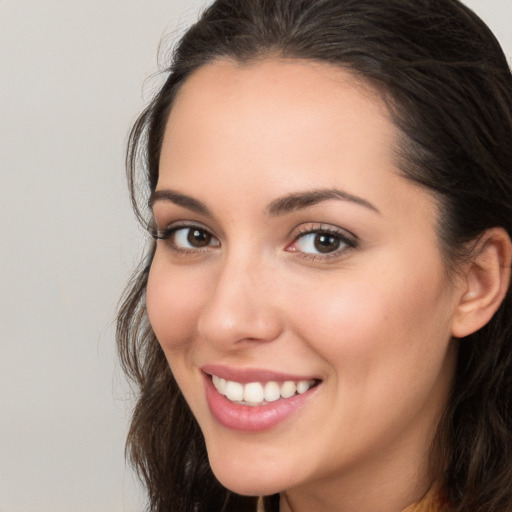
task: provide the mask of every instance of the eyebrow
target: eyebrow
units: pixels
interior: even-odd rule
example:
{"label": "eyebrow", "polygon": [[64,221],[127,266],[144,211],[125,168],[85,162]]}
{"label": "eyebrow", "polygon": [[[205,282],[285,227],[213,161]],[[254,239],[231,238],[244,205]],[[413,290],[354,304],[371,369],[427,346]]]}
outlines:
{"label": "eyebrow", "polygon": [[[380,213],[376,207],[365,199],[359,197],[338,189],[317,189],[312,191],[297,192],[278,198],[270,203],[266,209],[266,214],[273,217],[282,215],[310,207],[325,201],[332,200],[341,200],[354,203],[376,212]],[[212,217],[212,213],[204,203],[192,197],[170,189],[157,190],[153,192],[148,203],[149,207],[153,208],[154,204],[159,201],[166,201],[188,209],[199,214]]]}
{"label": "eyebrow", "polygon": [[371,203],[364,199],[341,190],[332,188],[334,189],[322,189],[293,193],[277,199],[271,202],[267,208],[267,213],[271,216],[280,216],[295,211],[307,208],[328,200],[341,200],[354,203],[379,213],[379,210]]}
{"label": "eyebrow", "polygon": [[152,209],[156,201],[166,201],[186,208],[194,212],[207,216],[212,216],[211,212],[205,204],[200,201],[189,196],[170,189],[166,189],[162,190],[157,190],[153,192],[149,200],[148,205]]}

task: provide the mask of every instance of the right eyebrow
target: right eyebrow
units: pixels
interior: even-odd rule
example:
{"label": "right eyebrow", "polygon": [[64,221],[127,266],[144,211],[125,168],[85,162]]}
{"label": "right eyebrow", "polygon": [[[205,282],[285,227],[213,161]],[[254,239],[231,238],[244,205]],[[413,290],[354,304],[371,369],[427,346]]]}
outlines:
{"label": "right eyebrow", "polygon": [[315,189],[302,192],[296,192],[277,199],[271,202],[267,209],[267,213],[271,216],[278,216],[291,212],[307,208],[328,200],[337,200],[348,201],[360,205],[377,213],[381,213],[373,204],[362,198],[338,189]]}
{"label": "right eyebrow", "polygon": [[162,190],[157,190],[152,193],[148,203],[149,208],[152,209],[155,203],[161,201],[169,202],[188,209],[196,213],[207,216],[212,216],[211,212],[205,204],[194,198],[171,189],[160,189]]}

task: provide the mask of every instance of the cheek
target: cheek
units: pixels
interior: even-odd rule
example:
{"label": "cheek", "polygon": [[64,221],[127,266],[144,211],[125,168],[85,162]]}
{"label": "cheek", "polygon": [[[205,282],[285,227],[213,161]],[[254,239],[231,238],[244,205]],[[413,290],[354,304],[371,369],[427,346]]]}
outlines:
{"label": "cheek", "polygon": [[177,351],[185,349],[188,345],[195,331],[199,300],[198,291],[202,289],[195,286],[186,272],[178,271],[173,271],[156,255],[150,270],[146,292],[146,302],[148,317],[154,332],[157,338],[167,355],[169,351]]}
{"label": "cheek", "polygon": [[301,322],[300,338],[306,340],[311,350],[327,364],[325,384],[328,388],[328,405],[333,421],[319,427],[319,436],[336,438],[341,430],[354,440],[359,439],[362,446],[373,447],[375,442],[387,442],[413,418],[436,418],[444,405],[451,382],[454,361],[450,349],[449,318],[443,282],[432,279],[399,280],[393,275],[393,284],[375,275],[370,279],[344,280],[343,286],[323,287],[321,291],[309,291],[307,304],[296,307],[296,325]]}
{"label": "cheek", "polygon": [[192,361],[196,345],[195,341],[198,313],[200,309],[201,299],[204,288],[199,286],[200,280],[195,279],[184,269],[174,267],[168,264],[163,257],[157,253],[153,261],[148,278],[146,293],[147,314],[152,328],[163,351],[176,381],[196,417],[200,411],[204,409],[204,405],[194,391],[198,389],[196,381],[191,370]]}
{"label": "cheek", "polygon": [[308,303],[296,304],[296,318],[301,320],[301,336],[308,340],[313,349],[335,368],[343,368],[343,380],[346,385],[348,380],[368,385],[379,379],[393,378],[396,373],[414,375],[419,369],[423,370],[427,361],[431,361],[433,365],[440,365],[450,338],[450,309],[446,284],[442,273],[430,267],[431,273],[422,274],[418,272],[413,276],[390,271],[389,276],[382,272],[365,272],[364,276],[353,275],[348,279],[340,279],[340,285],[328,284],[308,292]]}

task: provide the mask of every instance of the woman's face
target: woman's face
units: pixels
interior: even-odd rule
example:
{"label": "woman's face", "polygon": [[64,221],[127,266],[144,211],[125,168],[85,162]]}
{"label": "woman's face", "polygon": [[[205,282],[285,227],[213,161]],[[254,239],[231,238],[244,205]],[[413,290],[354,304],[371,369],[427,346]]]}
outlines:
{"label": "woman's face", "polygon": [[426,457],[436,425],[450,389],[456,355],[451,339],[451,322],[460,294],[460,286],[447,278],[436,234],[436,203],[428,192],[400,176],[396,164],[397,133],[378,94],[345,71],[321,63],[269,60],[246,66],[220,60],[199,69],[182,87],[169,118],[162,147],[159,182],[152,202],[159,237],[147,288],[147,305],[150,321],[176,379],[203,432],[212,468],[224,486],[243,494],[266,494],[287,490],[290,496],[353,489],[365,481],[359,492],[391,487],[402,481],[426,483]]}

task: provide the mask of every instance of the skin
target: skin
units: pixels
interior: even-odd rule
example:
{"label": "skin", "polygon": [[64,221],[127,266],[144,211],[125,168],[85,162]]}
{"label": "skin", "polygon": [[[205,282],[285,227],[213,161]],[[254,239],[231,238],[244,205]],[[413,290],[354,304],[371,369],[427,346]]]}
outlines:
{"label": "skin", "polygon": [[[163,143],[157,191],[173,190],[203,203],[208,213],[160,196],[152,204],[159,233],[178,222],[193,223],[212,235],[210,246],[186,247],[187,227],[158,243],[147,286],[147,307],[150,321],[179,385],[204,433],[212,469],[222,484],[238,493],[256,495],[281,492],[281,511],[351,511],[396,512],[422,497],[431,485],[427,471],[429,446],[452,383],[456,351],[452,330],[455,312],[465,290],[462,281],[448,279],[436,233],[437,203],[430,193],[399,175],[394,151],[399,136],[378,93],[345,71],[319,62],[268,60],[246,65],[221,60],[198,69],[184,84],[170,114]],[[211,414],[205,396],[201,367],[207,363],[312,376],[321,381],[305,405],[275,427],[262,432],[239,432],[220,425]],[[268,204],[291,194],[334,188],[359,200],[332,198],[271,215]],[[313,235],[299,237],[305,230],[334,229],[356,242],[353,248],[342,243],[335,252],[317,253]]]}

